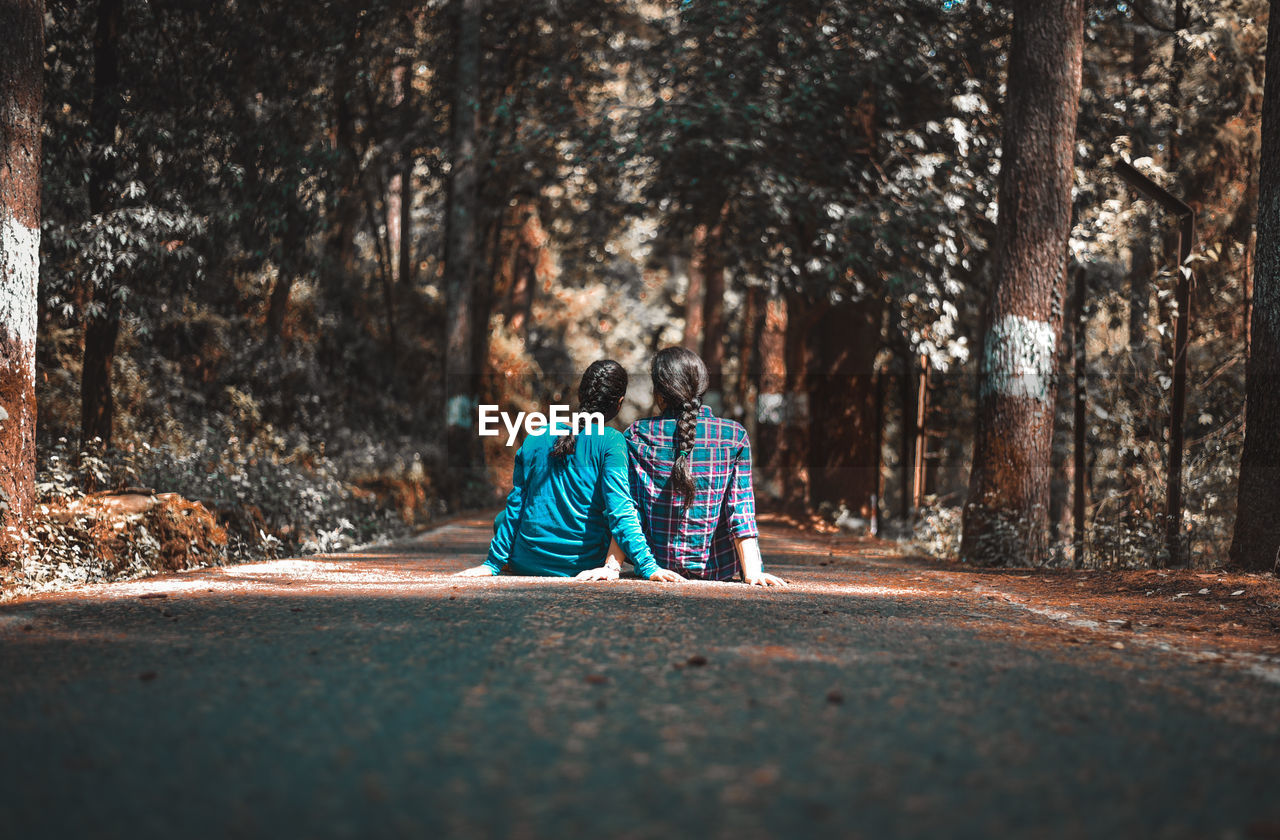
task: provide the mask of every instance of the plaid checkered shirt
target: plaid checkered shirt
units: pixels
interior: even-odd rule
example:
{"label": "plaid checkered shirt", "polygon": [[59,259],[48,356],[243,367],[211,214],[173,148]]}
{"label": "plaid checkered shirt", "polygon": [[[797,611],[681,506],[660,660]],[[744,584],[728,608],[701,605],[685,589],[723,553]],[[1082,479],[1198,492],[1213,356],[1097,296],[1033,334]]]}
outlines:
{"label": "plaid checkered shirt", "polygon": [[736,577],[740,568],[734,540],[758,535],[752,486],[750,444],[745,429],[736,422],[714,416],[707,406],[700,407],[694,448],[689,463],[696,490],[688,510],[684,512],[667,484],[675,459],[674,443],[677,421],[673,412],[636,421],[624,432],[628,447],[630,484],[642,527],[659,565],[695,579],[726,580]]}

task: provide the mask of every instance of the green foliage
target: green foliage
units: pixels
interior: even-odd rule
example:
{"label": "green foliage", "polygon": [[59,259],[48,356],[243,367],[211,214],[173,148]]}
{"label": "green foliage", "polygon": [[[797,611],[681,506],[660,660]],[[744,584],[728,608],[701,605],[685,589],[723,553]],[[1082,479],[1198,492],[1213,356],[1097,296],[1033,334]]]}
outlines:
{"label": "green foliage", "polygon": [[969,337],[960,322],[966,286],[974,281],[990,231],[994,199],[994,78],[973,73],[993,73],[994,64],[981,63],[1004,20],[986,7],[941,14],[936,3],[907,1],[867,8],[864,4],[687,3],[657,48],[670,56],[640,130],[653,163],[647,196],[662,209],[669,232],[680,237],[726,208],[730,267],[743,283],[796,288],[819,300],[882,297],[897,303],[893,329],[942,366],[967,358]]}
{"label": "green foliage", "polygon": [[[445,466],[440,421],[443,314],[439,277],[452,149],[453,4],[325,0],[309,5],[125,1],[121,37],[121,119],[113,137],[91,131],[96,4],[49,3],[38,396],[42,497],[47,505],[95,491],[140,484],[202,502],[231,533],[215,562],[333,546],[395,533],[443,511],[432,481]],[[743,290],[796,291],[818,304],[871,298],[886,305],[880,359],[922,353],[944,371],[932,398],[950,481],[920,525],[921,540],[946,554],[966,469],[974,365],[994,222],[1004,64],[1011,19],[1003,3],[933,1],[640,4],[631,0],[486,3],[481,39],[479,316],[502,397],[522,406],[568,397],[577,368],[603,350],[639,370],[655,347],[678,339],[683,292],[677,277],[696,228],[722,221],[730,336],[740,336]],[[1091,6],[1078,140],[1074,261],[1089,270],[1090,533],[1085,562],[1110,567],[1159,562],[1173,278],[1152,268],[1134,343],[1128,340],[1134,253],[1145,248],[1161,266],[1168,223],[1109,173],[1125,154],[1198,207],[1187,454],[1188,539],[1198,562],[1214,563],[1230,523],[1243,391],[1243,286],[1255,203],[1264,1],[1186,0],[1186,20],[1173,21],[1173,2]],[[106,289],[125,314],[113,373],[118,448],[102,454],[76,452],[83,323],[102,314],[93,290]],[[48,569],[91,554],[88,523],[49,532]],[[407,196],[413,282],[397,282],[394,196]],[[88,578],[134,573],[156,549],[135,528],[134,557],[115,568],[85,559]],[[89,171],[107,161],[109,210],[89,213]],[[514,264],[532,280],[529,322],[515,327]],[[515,242],[516,207],[537,221],[538,244]],[[886,426],[887,469],[895,465],[892,418]],[[748,364],[740,347],[729,352],[728,372]]]}

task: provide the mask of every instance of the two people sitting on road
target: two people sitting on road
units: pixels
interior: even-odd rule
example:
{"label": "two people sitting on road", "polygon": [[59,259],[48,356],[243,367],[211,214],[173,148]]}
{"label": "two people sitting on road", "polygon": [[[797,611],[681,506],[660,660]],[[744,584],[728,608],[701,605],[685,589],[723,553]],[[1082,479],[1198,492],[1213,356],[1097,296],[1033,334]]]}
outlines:
{"label": "two people sitting on road", "polygon": [[[678,581],[683,578],[658,566],[642,532],[628,485],[627,447],[621,433],[611,427],[587,425],[574,433],[552,435],[548,429],[528,436],[516,452],[510,492],[504,509],[495,522],[495,531],[485,563],[458,573],[463,576],[487,576],[499,574],[505,567],[509,573],[540,576],[599,576],[596,571],[611,545],[618,546],[609,555],[616,558],[624,552],[643,579]],[[578,392],[581,411],[602,413],[606,421],[617,415],[627,391],[628,375],[619,363],[608,359],[593,362],[582,375]]]}
{"label": "two people sitting on road", "polygon": [[[694,352],[674,346],[660,351],[653,360],[651,374],[660,415],[636,421],[624,435],[609,427],[552,436],[548,430],[528,436],[517,453],[507,505],[495,522],[495,533],[485,563],[458,573],[465,576],[486,576],[501,573],[576,577],[585,581],[618,578],[623,560],[629,560],[643,579],[674,582],[690,579],[725,581],[740,576],[748,585],[786,585],[782,579],[763,572],[754,507],[749,439],[741,424],[716,416],[701,402],[710,384],[706,365]],[[606,421],[616,416],[625,397],[629,377],[615,360],[598,360],[588,367],[579,385],[579,410],[604,414]]]}

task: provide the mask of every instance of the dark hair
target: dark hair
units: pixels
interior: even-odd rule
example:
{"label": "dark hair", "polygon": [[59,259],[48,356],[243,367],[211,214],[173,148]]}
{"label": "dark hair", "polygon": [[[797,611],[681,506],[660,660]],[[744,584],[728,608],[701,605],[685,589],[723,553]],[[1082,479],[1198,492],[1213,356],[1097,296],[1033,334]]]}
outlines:
{"label": "dark hair", "polygon": [[[620,400],[625,396],[628,385],[628,374],[618,362],[608,359],[594,361],[586,370],[578,384],[579,411],[602,413],[606,422],[618,414]],[[572,431],[558,438],[552,449],[552,457],[562,459],[576,451],[576,433]]]}
{"label": "dark hair", "polygon": [[709,375],[705,364],[697,354],[683,347],[670,347],[660,351],[653,359],[651,372],[654,391],[662,397],[670,411],[675,412],[677,417],[675,440],[676,457],[669,480],[673,493],[681,498],[683,511],[692,503],[695,487],[689,465],[696,438],[697,424],[702,398],[709,386]]}

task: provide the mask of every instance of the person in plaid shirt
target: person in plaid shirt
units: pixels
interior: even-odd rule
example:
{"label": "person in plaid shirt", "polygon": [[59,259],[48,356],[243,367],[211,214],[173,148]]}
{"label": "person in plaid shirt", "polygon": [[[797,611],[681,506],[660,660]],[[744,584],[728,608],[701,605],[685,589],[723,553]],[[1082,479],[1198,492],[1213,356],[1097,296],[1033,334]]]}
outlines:
{"label": "person in plaid shirt", "polygon": [[747,584],[767,586],[786,585],[782,579],[762,571],[752,485],[750,444],[745,429],[737,422],[715,416],[701,401],[710,383],[706,366],[696,354],[680,346],[661,350],[652,362],[652,380],[661,415],[636,421],[626,431],[631,489],[643,528],[658,565],[692,579],[724,581],[739,575]]}

